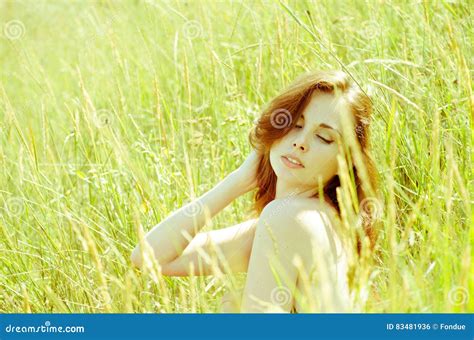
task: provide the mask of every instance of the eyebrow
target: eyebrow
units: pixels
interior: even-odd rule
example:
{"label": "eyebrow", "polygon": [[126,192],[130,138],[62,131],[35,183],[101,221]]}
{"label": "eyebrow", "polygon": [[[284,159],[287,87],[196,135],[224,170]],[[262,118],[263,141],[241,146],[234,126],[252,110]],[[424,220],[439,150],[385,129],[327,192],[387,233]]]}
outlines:
{"label": "eyebrow", "polygon": [[[320,126],[321,127],[325,128],[330,129],[340,134],[340,135],[342,134],[338,131],[340,130],[335,129],[335,128],[324,123],[321,123]],[[304,116],[305,115],[301,114],[301,117],[304,121]]]}

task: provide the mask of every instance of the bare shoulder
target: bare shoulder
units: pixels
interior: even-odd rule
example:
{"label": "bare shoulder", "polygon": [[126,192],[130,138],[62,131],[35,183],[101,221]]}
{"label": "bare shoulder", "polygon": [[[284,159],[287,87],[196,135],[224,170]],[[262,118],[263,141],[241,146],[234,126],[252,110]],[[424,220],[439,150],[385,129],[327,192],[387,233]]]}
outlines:
{"label": "bare shoulder", "polygon": [[332,224],[339,223],[339,218],[336,210],[327,202],[314,198],[291,197],[287,198],[276,199],[267,204],[263,211],[261,216],[268,218],[275,217],[273,218],[286,220],[287,219],[299,220],[307,214],[318,215]]}
{"label": "bare shoulder", "polygon": [[292,197],[273,200],[265,207],[262,213],[261,218],[268,221],[272,228],[283,229],[284,234],[294,239],[296,238],[301,241],[309,240],[317,243],[320,248],[339,252],[341,248],[340,236],[338,232],[340,225],[340,220],[336,210],[328,203],[315,198]]}
{"label": "bare shoulder", "polygon": [[331,228],[339,229],[341,221],[340,222],[339,214],[336,210],[332,205],[325,201],[321,201],[320,199],[316,198],[310,198],[306,199],[301,199],[302,202],[296,203],[301,205],[301,209],[305,209],[314,210],[325,220],[325,223],[329,224]]}

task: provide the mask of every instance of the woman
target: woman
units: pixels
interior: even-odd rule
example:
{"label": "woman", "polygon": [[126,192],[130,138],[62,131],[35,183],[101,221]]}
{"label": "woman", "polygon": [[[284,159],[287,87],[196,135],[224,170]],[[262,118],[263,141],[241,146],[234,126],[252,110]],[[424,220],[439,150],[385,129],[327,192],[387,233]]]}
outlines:
{"label": "woman", "polygon": [[[347,276],[349,259],[352,252],[344,241],[345,233],[340,217],[341,207],[339,202],[342,170],[352,169],[352,178],[358,203],[375,194],[377,189],[374,166],[369,154],[368,131],[371,106],[369,98],[353,84],[345,73],[338,71],[317,71],[302,76],[269,103],[249,135],[250,142],[254,149],[241,166],[232,172],[211,190],[175,212],[149,231],[133,251],[131,259],[135,266],[142,267],[147,250],[157,260],[164,275],[176,276],[191,275],[209,275],[215,273],[217,267],[207,260],[210,255],[218,253],[218,270],[229,272],[248,272],[243,292],[224,295],[221,312],[352,312]],[[256,218],[222,229],[199,233],[206,222],[238,197],[256,188],[255,205]],[[368,240],[369,249],[373,249],[376,235],[369,219],[364,219],[365,238],[357,236],[357,250],[360,255],[363,240]]]}

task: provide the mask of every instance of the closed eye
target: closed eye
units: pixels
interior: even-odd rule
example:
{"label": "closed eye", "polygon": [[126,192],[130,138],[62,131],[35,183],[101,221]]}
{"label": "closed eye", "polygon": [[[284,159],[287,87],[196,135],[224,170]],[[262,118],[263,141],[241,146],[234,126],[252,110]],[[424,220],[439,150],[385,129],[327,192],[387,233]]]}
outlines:
{"label": "closed eye", "polygon": [[329,144],[333,143],[333,141],[328,140],[319,135],[317,135],[319,139],[321,139],[324,143]]}
{"label": "closed eye", "polygon": [[[325,138],[319,135],[316,136],[324,142],[324,143],[329,144],[333,143],[333,141],[325,139]],[[295,125],[294,127],[297,129],[301,129],[303,127],[300,125]]]}

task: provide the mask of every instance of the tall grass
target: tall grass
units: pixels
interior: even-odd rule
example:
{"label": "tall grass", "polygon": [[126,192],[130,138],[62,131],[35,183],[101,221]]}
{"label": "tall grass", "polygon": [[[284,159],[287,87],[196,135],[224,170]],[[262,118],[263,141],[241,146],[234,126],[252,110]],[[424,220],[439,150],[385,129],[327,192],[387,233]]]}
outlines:
{"label": "tall grass", "polygon": [[[472,120],[473,116],[472,69],[472,9],[467,1],[290,1],[286,2],[130,1],[81,2],[55,1],[0,1],[0,158],[0,312],[216,312],[227,281],[244,282],[245,274],[202,277],[162,277],[152,267],[141,273],[131,268],[129,257],[141,231],[146,231],[184,203],[212,188],[221,178],[241,164],[249,150],[248,131],[266,103],[300,73],[314,68],[334,68],[348,71],[372,97],[375,110],[372,125],[372,140],[385,203],[380,217],[383,228],[380,243],[384,263],[370,271],[371,296],[363,310],[370,312],[465,312],[474,310],[472,207]],[[227,227],[247,219],[253,196],[249,192],[223,211],[204,230]]]}

